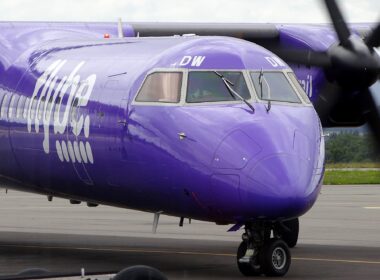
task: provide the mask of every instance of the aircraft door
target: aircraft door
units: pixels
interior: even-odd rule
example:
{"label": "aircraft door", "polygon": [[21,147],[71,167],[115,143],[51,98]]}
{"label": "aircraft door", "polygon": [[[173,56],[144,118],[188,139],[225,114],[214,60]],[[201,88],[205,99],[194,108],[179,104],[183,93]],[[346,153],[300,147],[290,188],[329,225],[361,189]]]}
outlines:
{"label": "aircraft door", "polygon": [[126,166],[126,144],[128,137],[128,100],[129,94],[125,91],[128,87],[127,82],[126,75],[121,75],[121,76],[109,78],[103,87],[102,96],[113,96],[113,100],[112,104],[107,104],[105,99],[100,102],[98,113],[98,118],[99,120],[98,127],[102,128],[106,128],[106,135],[104,135],[104,143],[102,153],[104,153],[105,164],[104,169],[107,174],[107,186],[118,188],[124,185],[127,180],[128,182],[129,170]]}
{"label": "aircraft door", "polygon": [[121,143],[121,147],[120,145],[121,151],[121,156],[123,161],[127,158],[126,147],[125,145],[127,144],[129,134],[128,127],[128,123],[129,105],[128,107],[129,100],[126,96],[124,99],[123,97],[121,104],[122,108],[119,113],[118,124],[120,125],[121,129],[121,138],[120,136]]}

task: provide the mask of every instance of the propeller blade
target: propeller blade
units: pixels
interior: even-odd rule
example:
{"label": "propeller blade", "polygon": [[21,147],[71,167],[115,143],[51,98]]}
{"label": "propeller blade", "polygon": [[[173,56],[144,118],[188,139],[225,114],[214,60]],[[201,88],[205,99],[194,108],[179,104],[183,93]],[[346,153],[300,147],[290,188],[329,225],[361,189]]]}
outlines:
{"label": "propeller blade", "polygon": [[368,123],[375,137],[376,137],[377,143],[380,143],[380,80],[373,85],[368,89],[367,96],[367,111],[364,112],[367,118]]}
{"label": "propeller blade", "polygon": [[331,66],[331,63],[330,58],[328,54],[324,52],[318,52],[307,50],[302,50],[282,49],[279,49],[275,50],[271,50],[280,57],[287,62],[297,64],[301,64],[307,66],[313,66],[326,68]]}
{"label": "propeller blade", "polygon": [[339,39],[342,45],[346,47],[350,47],[350,43],[349,38],[351,34],[351,33],[341,12],[336,2],[336,0],[325,0],[325,3],[329,13],[331,19],[334,26]]}
{"label": "propeller blade", "polygon": [[365,40],[366,45],[371,49],[375,47],[379,47],[380,45],[380,22],[375,29],[372,32]]}

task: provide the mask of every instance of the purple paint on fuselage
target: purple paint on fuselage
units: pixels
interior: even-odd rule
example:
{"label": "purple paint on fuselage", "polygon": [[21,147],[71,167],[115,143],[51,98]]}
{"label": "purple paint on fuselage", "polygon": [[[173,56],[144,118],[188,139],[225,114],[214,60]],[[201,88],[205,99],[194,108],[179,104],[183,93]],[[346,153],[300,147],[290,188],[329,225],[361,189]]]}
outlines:
{"label": "purple paint on fuselage", "polygon": [[[338,39],[335,30],[331,24],[282,24],[277,26],[280,35],[279,40],[282,48],[308,50],[320,52],[327,52],[331,46],[338,44]],[[325,86],[328,82],[326,78],[324,70],[322,68],[314,67],[309,67],[301,65],[290,65],[311,100],[313,104],[317,104],[318,97]],[[353,33],[359,36],[361,31],[369,31],[372,24],[351,24],[350,27]]]}
{"label": "purple paint on fuselage", "polygon": [[[281,70],[289,68],[272,54],[259,46],[237,39],[222,37],[134,38],[116,40],[96,39],[64,39],[60,30],[56,34],[61,40],[46,41],[40,45],[34,45],[36,32],[43,38],[50,37],[42,30],[30,33],[31,38],[14,34],[8,44],[15,45],[17,55],[2,58],[4,69],[0,76],[2,95],[7,91],[13,96],[18,96],[13,109],[14,113],[0,120],[0,149],[3,156],[0,166],[2,175],[29,185],[29,190],[147,211],[164,211],[168,214],[220,222],[234,222],[257,218],[275,219],[299,216],[309,209],[317,197],[322,175],[321,131],[318,118],[312,106],[297,106],[273,103],[270,111],[266,112],[266,103],[254,102],[255,114],[243,103],[225,104],[207,104],[199,106],[163,106],[135,105],[131,103],[147,73],[153,69]],[[50,146],[48,154],[43,147],[46,131],[41,121],[35,126],[36,118],[32,119],[32,131],[28,132],[27,119],[17,115],[17,106],[20,96],[31,98],[38,80],[53,63],[62,63],[56,74],[56,85],[51,87],[52,94],[60,89],[58,84],[77,67],[78,82],[71,84],[62,98],[63,103],[59,116],[63,118],[72,88],[88,83],[88,78],[96,74],[96,81],[87,105],[78,108],[76,114],[90,118],[89,137],[82,134],[74,137],[72,124],[69,118],[60,134],[55,132],[54,117],[47,120]],[[81,142],[85,148],[79,151],[82,162],[78,161],[75,145],[79,147]],[[182,142],[177,134],[183,130],[188,137]],[[98,37],[102,32],[88,32],[85,36]],[[217,165],[216,158],[227,159],[225,165]],[[50,90],[46,82],[38,92]],[[60,158],[58,145],[63,151]],[[42,116],[49,110],[43,109]]]}

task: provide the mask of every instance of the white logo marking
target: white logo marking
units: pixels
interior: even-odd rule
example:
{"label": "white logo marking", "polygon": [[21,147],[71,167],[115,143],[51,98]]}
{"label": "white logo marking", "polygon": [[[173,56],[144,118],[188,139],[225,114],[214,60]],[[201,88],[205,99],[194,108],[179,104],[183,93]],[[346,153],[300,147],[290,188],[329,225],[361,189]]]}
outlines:
{"label": "white logo marking", "polygon": [[206,57],[204,56],[193,56],[195,57],[189,56],[184,56],[180,62],[180,66],[186,66],[190,64],[193,67],[200,67],[204,61]]}
{"label": "white logo marking", "polygon": [[275,56],[271,56],[273,57],[265,57],[265,58],[272,66],[277,68],[278,67],[283,67],[287,65],[282,61],[282,60]]}
{"label": "white logo marking", "polygon": [[[35,131],[39,133],[40,120],[42,123],[44,132],[43,149],[47,155],[50,151],[50,122],[53,115],[53,128],[54,134],[64,135],[68,128],[69,117],[73,109],[78,113],[79,108],[87,106],[96,81],[96,75],[92,74],[82,81],[78,73],[85,63],[84,61],[79,63],[69,75],[59,78],[58,73],[67,62],[67,60],[57,60],[49,66],[37,81],[36,83],[27,114],[27,127],[29,132],[32,133],[33,121]],[[93,158],[91,146],[88,142],[69,142],[61,141],[61,144],[57,139],[56,144],[56,148],[58,156],[61,161],[73,162],[87,162],[87,158],[93,164]],[[85,138],[89,138],[90,132],[90,116],[81,114],[78,118],[72,118],[70,124],[74,136],[79,137],[83,131]],[[66,104],[62,103],[66,100]],[[81,148],[86,146],[86,149]]]}
{"label": "white logo marking", "polygon": [[313,76],[311,75],[307,75],[306,80],[299,80],[299,82],[309,97],[310,99],[313,95]]}

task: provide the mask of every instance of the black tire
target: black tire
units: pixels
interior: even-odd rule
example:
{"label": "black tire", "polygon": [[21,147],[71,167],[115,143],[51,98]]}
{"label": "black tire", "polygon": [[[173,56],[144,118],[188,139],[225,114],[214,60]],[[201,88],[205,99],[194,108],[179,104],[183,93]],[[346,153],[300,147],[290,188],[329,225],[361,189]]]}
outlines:
{"label": "black tire", "polygon": [[260,276],[262,273],[263,275],[261,267],[258,265],[253,265],[250,263],[240,263],[239,261],[245,254],[247,250],[247,243],[243,241],[239,246],[237,253],[237,265],[240,272],[245,276]]}
{"label": "black tire", "polygon": [[292,220],[291,220],[283,222],[283,223],[286,227],[290,229],[290,232],[283,229],[281,230],[281,234],[282,238],[287,244],[289,248],[293,248],[297,245],[299,233],[299,219],[297,218]]}
{"label": "black tire", "polygon": [[287,245],[283,240],[275,239],[270,239],[263,247],[260,253],[260,263],[264,273],[268,276],[272,276],[277,277],[284,276],[288,271],[290,267],[291,261],[291,256],[290,251]]}
{"label": "black tire", "polygon": [[144,266],[140,265],[142,266],[134,266],[124,269],[118,273],[113,277],[113,280],[168,280],[166,276],[164,276],[161,272],[154,268],[148,266]]}

